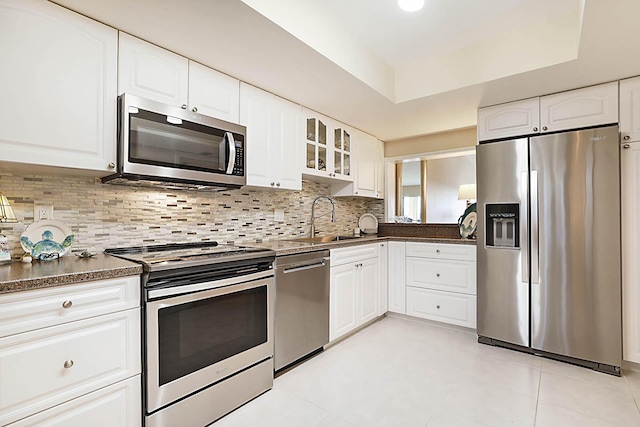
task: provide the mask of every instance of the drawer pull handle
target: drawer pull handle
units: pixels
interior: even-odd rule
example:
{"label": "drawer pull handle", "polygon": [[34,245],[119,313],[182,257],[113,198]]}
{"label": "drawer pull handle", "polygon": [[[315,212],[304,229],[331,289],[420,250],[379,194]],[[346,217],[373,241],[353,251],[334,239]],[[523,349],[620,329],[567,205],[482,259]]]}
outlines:
{"label": "drawer pull handle", "polygon": [[72,301],[68,300],[67,300],[63,302],[62,307],[66,309],[70,308],[72,305],[73,304]]}
{"label": "drawer pull handle", "polygon": [[439,277],[440,277],[440,273],[436,273],[436,276]]}
{"label": "drawer pull handle", "polygon": [[440,251],[439,249],[438,249],[436,249],[436,253],[438,253],[439,255]]}
{"label": "drawer pull handle", "polygon": [[440,305],[437,305],[436,308],[439,309],[440,309]]}
{"label": "drawer pull handle", "polygon": [[66,360],[63,365],[65,369],[67,369],[71,368],[74,364],[73,360]]}

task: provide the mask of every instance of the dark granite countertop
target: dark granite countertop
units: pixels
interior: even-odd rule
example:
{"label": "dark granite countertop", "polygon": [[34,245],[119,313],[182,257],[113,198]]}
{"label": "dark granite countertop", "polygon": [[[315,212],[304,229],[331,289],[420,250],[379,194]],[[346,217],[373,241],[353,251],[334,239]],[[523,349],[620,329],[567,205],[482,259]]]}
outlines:
{"label": "dark granite countertop", "polygon": [[93,257],[87,258],[79,258],[73,255],[68,255],[53,261],[35,261],[31,263],[22,263],[18,261],[0,265],[0,294],[85,282],[90,281],[137,275],[142,274],[142,266],[138,264],[100,253]]}
{"label": "dark granite countertop", "polygon": [[380,242],[390,241],[405,242],[417,242],[436,243],[455,244],[476,245],[476,241],[468,239],[441,237],[403,237],[372,235],[364,235],[358,238],[326,243],[312,243],[281,240],[267,241],[250,245],[268,248],[276,251],[276,256],[288,255],[330,249]]}

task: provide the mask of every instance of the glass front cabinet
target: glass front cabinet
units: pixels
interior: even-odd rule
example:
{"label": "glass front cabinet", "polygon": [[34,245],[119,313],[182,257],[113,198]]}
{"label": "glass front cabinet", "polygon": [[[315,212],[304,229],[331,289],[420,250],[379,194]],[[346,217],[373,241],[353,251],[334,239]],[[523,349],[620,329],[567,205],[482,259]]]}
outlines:
{"label": "glass front cabinet", "polygon": [[305,153],[303,173],[317,177],[324,177],[338,180],[353,181],[351,167],[353,159],[351,157],[351,130],[338,122],[314,112],[304,109],[306,123],[304,143],[305,147],[303,151]]}

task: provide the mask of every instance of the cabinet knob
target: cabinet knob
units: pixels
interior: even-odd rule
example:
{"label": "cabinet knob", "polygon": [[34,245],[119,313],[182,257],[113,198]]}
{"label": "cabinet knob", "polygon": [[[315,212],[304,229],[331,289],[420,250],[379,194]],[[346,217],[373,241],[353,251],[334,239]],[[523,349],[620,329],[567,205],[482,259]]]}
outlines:
{"label": "cabinet knob", "polygon": [[68,300],[67,300],[63,302],[62,307],[66,309],[70,308],[72,305],[73,304],[72,301]]}
{"label": "cabinet knob", "polygon": [[182,104],[181,108],[183,109],[187,109],[187,105],[186,104]]}
{"label": "cabinet knob", "polygon": [[440,309],[440,305],[437,305],[436,308],[439,309]]}
{"label": "cabinet knob", "polygon": [[538,132],[538,127],[533,127],[533,131],[536,132]]}
{"label": "cabinet knob", "polygon": [[436,277],[440,277],[440,273],[436,273]]}
{"label": "cabinet knob", "polygon": [[276,185],[278,187],[280,187],[281,183],[280,185],[280,182],[277,182]]}
{"label": "cabinet knob", "polygon": [[71,368],[74,364],[73,360],[66,360],[63,365],[65,369],[67,369]]}
{"label": "cabinet knob", "polygon": [[358,192],[358,191],[356,191],[355,193],[357,196]]}
{"label": "cabinet knob", "polygon": [[273,186],[276,184],[273,182],[271,182],[270,185]]}
{"label": "cabinet knob", "polygon": [[622,138],[626,141],[630,140],[630,136],[628,135],[626,135]]}
{"label": "cabinet knob", "polygon": [[197,112],[198,111],[197,107],[193,107],[192,110],[193,112]]}
{"label": "cabinet knob", "polygon": [[108,165],[108,168],[111,169],[115,169],[116,166],[114,162],[110,162]]}
{"label": "cabinet knob", "polygon": [[630,148],[630,144],[624,144],[623,147],[624,149],[628,149]]}
{"label": "cabinet knob", "polygon": [[440,251],[439,249],[438,249],[436,249],[436,253],[438,253],[439,255]]}
{"label": "cabinet knob", "polygon": [[548,129],[548,127],[547,126],[543,126],[542,129],[543,131],[547,131]]}

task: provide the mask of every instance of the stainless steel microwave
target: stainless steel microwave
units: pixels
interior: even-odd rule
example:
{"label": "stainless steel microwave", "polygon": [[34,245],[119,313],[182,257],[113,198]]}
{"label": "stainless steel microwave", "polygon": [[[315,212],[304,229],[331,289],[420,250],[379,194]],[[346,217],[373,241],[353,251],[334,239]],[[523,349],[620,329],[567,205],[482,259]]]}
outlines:
{"label": "stainless steel microwave", "polygon": [[246,184],[245,168],[246,164],[246,127],[176,107],[128,94],[124,94],[118,97],[118,143],[116,173],[101,180],[108,183],[192,189],[213,189],[238,188]]}

